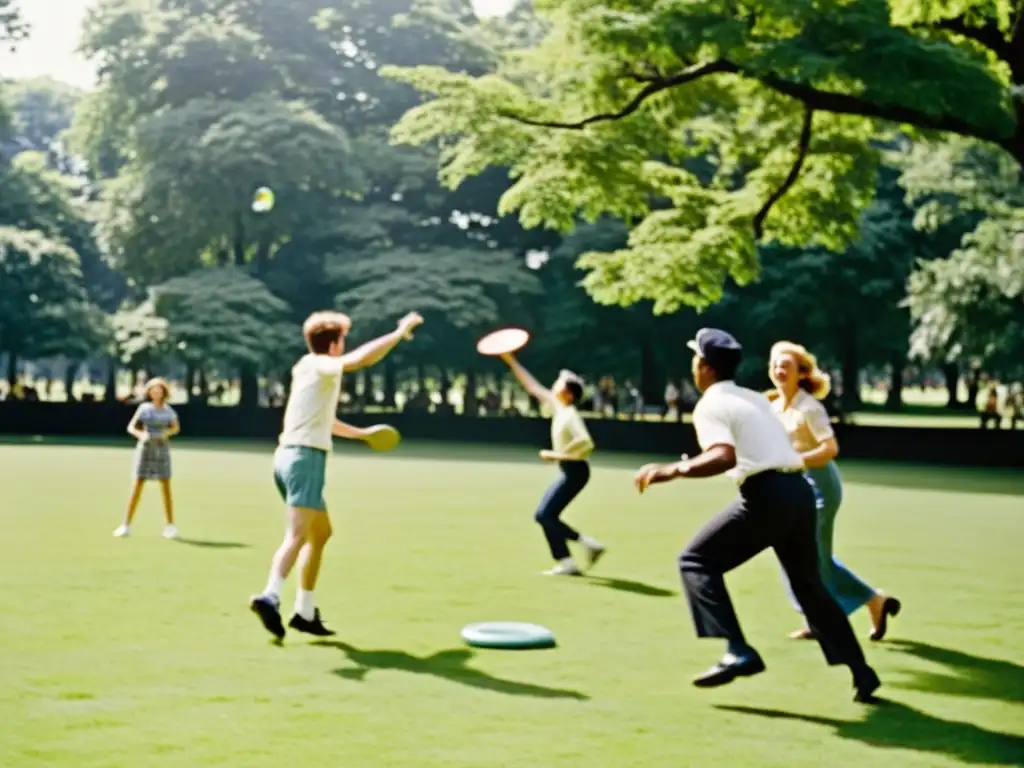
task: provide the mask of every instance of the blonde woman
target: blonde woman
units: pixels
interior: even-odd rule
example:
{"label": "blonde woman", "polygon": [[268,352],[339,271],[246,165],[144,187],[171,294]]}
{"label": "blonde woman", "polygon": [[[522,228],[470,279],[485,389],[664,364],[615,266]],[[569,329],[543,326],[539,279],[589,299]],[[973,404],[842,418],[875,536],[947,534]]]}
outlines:
{"label": "blonde woman", "polygon": [[[835,519],[842,501],[842,481],[834,459],[838,453],[838,444],[828,413],[820,401],[826,397],[830,389],[830,377],[819,369],[815,357],[802,346],[783,340],[773,346],[770,354],[769,375],[777,390],[768,394],[773,409],[784,425],[794,448],[802,455],[807,470],[806,475],[814,488],[817,499],[817,536],[822,579],[831,594],[848,616],[866,604],[872,617],[871,641],[884,639],[889,618],[897,615],[901,607],[900,602],[871,587],[833,556],[833,540]],[[807,639],[813,636],[810,629],[804,628],[791,633],[792,639]]]}
{"label": "blonde woman", "polygon": [[162,536],[170,539],[177,538],[178,533],[174,523],[171,487],[171,461],[168,440],[181,432],[177,414],[167,402],[170,392],[168,383],[162,378],[155,378],[148,381],[145,387],[146,401],[138,407],[127,428],[128,433],[137,439],[133,471],[133,484],[123,523],[114,532],[115,537],[127,537],[140,500],[144,484],[149,480],[158,480],[161,486],[166,524]]}

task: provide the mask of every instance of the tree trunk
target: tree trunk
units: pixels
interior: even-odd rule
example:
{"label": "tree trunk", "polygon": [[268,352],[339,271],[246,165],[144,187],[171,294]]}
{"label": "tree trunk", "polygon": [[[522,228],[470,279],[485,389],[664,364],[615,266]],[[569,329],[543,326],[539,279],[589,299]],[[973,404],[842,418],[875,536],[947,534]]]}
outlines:
{"label": "tree trunk", "polygon": [[477,396],[477,385],[476,374],[473,369],[468,369],[466,376],[466,381],[463,402],[463,416],[477,416],[479,406]]}
{"label": "tree trunk", "polygon": [[67,403],[76,402],[73,391],[73,386],[80,368],[81,363],[78,361],[69,361],[65,368],[64,383]]}
{"label": "tree trunk", "polygon": [[859,408],[861,404],[861,400],[859,388],[859,353],[857,336],[854,331],[847,329],[843,335],[842,354],[842,398],[843,408],[846,413],[851,413]]}
{"label": "tree trunk", "polygon": [[112,402],[116,401],[116,397],[117,375],[119,367],[118,361],[111,356],[108,360],[107,377],[104,391],[103,400],[107,402]]}
{"label": "tree trunk", "polygon": [[957,362],[948,362],[942,365],[942,370],[945,381],[947,392],[947,402],[946,407],[951,410],[959,410],[962,404],[959,399],[958,387],[960,376],[959,366]]}
{"label": "tree trunk", "polygon": [[196,371],[194,365],[190,364],[186,364],[186,369],[184,382],[186,391],[187,401],[192,401],[195,387]]}
{"label": "tree trunk", "polygon": [[235,234],[233,244],[233,251],[234,265],[237,267],[244,267],[246,263],[246,249],[244,225],[240,216],[236,216],[235,225]]}
{"label": "tree trunk", "polygon": [[9,387],[9,388],[13,389],[17,381],[17,371],[18,357],[16,353],[12,351],[8,351],[8,362],[6,375]]}
{"label": "tree trunk", "polygon": [[902,398],[904,373],[906,362],[906,355],[901,351],[893,353],[890,361],[891,371],[891,375],[890,388],[885,406],[888,411],[897,411],[902,407],[903,403]]}
{"label": "tree trunk", "polygon": [[394,360],[389,356],[384,362],[384,400],[383,405],[387,408],[396,408],[396,372]]}
{"label": "tree trunk", "polygon": [[659,401],[658,376],[657,368],[652,345],[649,339],[645,338],[640,345],[641,363],[640,380],[638,389],[642,396],[645,404],[655,403]]}
{"label": "tree trunk", "polygon": [[209,401],[209,385],[207,376],[203,368],[201,366],[196,369],[197,385],[200,401],[203,405],[208,405]]}
{"label": "tree trunk", "polygon": [[258,372],[251,366],[242,366],[240,373],[240,400],[239,405],[243,408],[253,409],[259,407],[259,391]]}
{"label": "tree trunk", "polygon": [[261,278],[265,275],[269,260],[272,243],[272,239],[269,235],[265,235],[260,238],[254,258],[253,263],[254,272],[256,276]]}

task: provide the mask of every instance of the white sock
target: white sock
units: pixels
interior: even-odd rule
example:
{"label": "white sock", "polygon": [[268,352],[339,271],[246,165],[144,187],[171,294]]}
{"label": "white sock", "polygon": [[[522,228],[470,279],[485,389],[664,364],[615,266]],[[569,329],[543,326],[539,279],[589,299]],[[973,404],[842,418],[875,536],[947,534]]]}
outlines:
{"label": "white sock", "polygon": [[264,595],[272,597],[276,600],[280,601],[280,593],[284,583],[284,579],[277,573],[272,571],[268,579],[267,585],[264,591]]}
{"label": "white sock", "polygon": [[575,563],[572,557],[563,558],[559,563],[559,566],[566,568],[571,568],[575,567]]}
{"label": "white sock", "polygon": [[304,619],[312,621],[315,616],[315,611],[314,592],[299,588],[296,595],[295,612]]}
{"label": "white sock", "polygon": [[603,545],[595,539],[591,537],[581,533],[580,541],[586,548],[591,549],[602,549]]}

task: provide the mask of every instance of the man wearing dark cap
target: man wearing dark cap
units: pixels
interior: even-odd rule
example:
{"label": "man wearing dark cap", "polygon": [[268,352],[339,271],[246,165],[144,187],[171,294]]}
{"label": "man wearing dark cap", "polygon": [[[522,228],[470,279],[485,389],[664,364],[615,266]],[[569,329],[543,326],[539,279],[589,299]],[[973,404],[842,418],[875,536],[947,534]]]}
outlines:
{"label": "man wearing dark cap", "polygon": [[826,590],[819,573],[816,533],[816,506],[813,490],[803,477],[803,459],[792,447],[784,428],[761,393],[738,386],[733,380],[741,358],[741,345],[729,334],[721,330],[704,328],[687,344],[695,353],[692,364],[693,379],[702,396],[692,415],[701,455],[670,464],[648,464],[637,471],[634,481],[641,494],[651,485],[681,478],[703,478],[725,474],[737,483],[740,496],[702,528],[679,557],[680,570],[698,636],[726,638],[727,652],[720,662],[693,681],[699,687],[716,687],[764,671],[765,663],[745,639],[724,582],[724,575],[769,547],[773,548],[789,579],[803,612],[830,665],[846,664],[852,670],[855,701],[870,703],[881,683],[873,669],[868,665],[846,616]]}

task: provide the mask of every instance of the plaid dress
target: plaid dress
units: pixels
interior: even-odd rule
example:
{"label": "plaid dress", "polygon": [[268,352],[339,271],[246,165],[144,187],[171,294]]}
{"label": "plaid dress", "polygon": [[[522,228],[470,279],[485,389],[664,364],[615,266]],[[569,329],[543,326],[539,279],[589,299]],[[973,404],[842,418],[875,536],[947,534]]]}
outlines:
{"label": "plaid dress", "polygon": [[[156,437],[149,440],[139,442],[135,452],[133,470],[134,478],[141,480],[166,480],[171,478],[171,457],[167,441]],[[158,408],[151,401],[140,405],[135,417],[141,427],[150,435],[159,435],[170,426],[177,417],[175,412],[168,404]]]}

